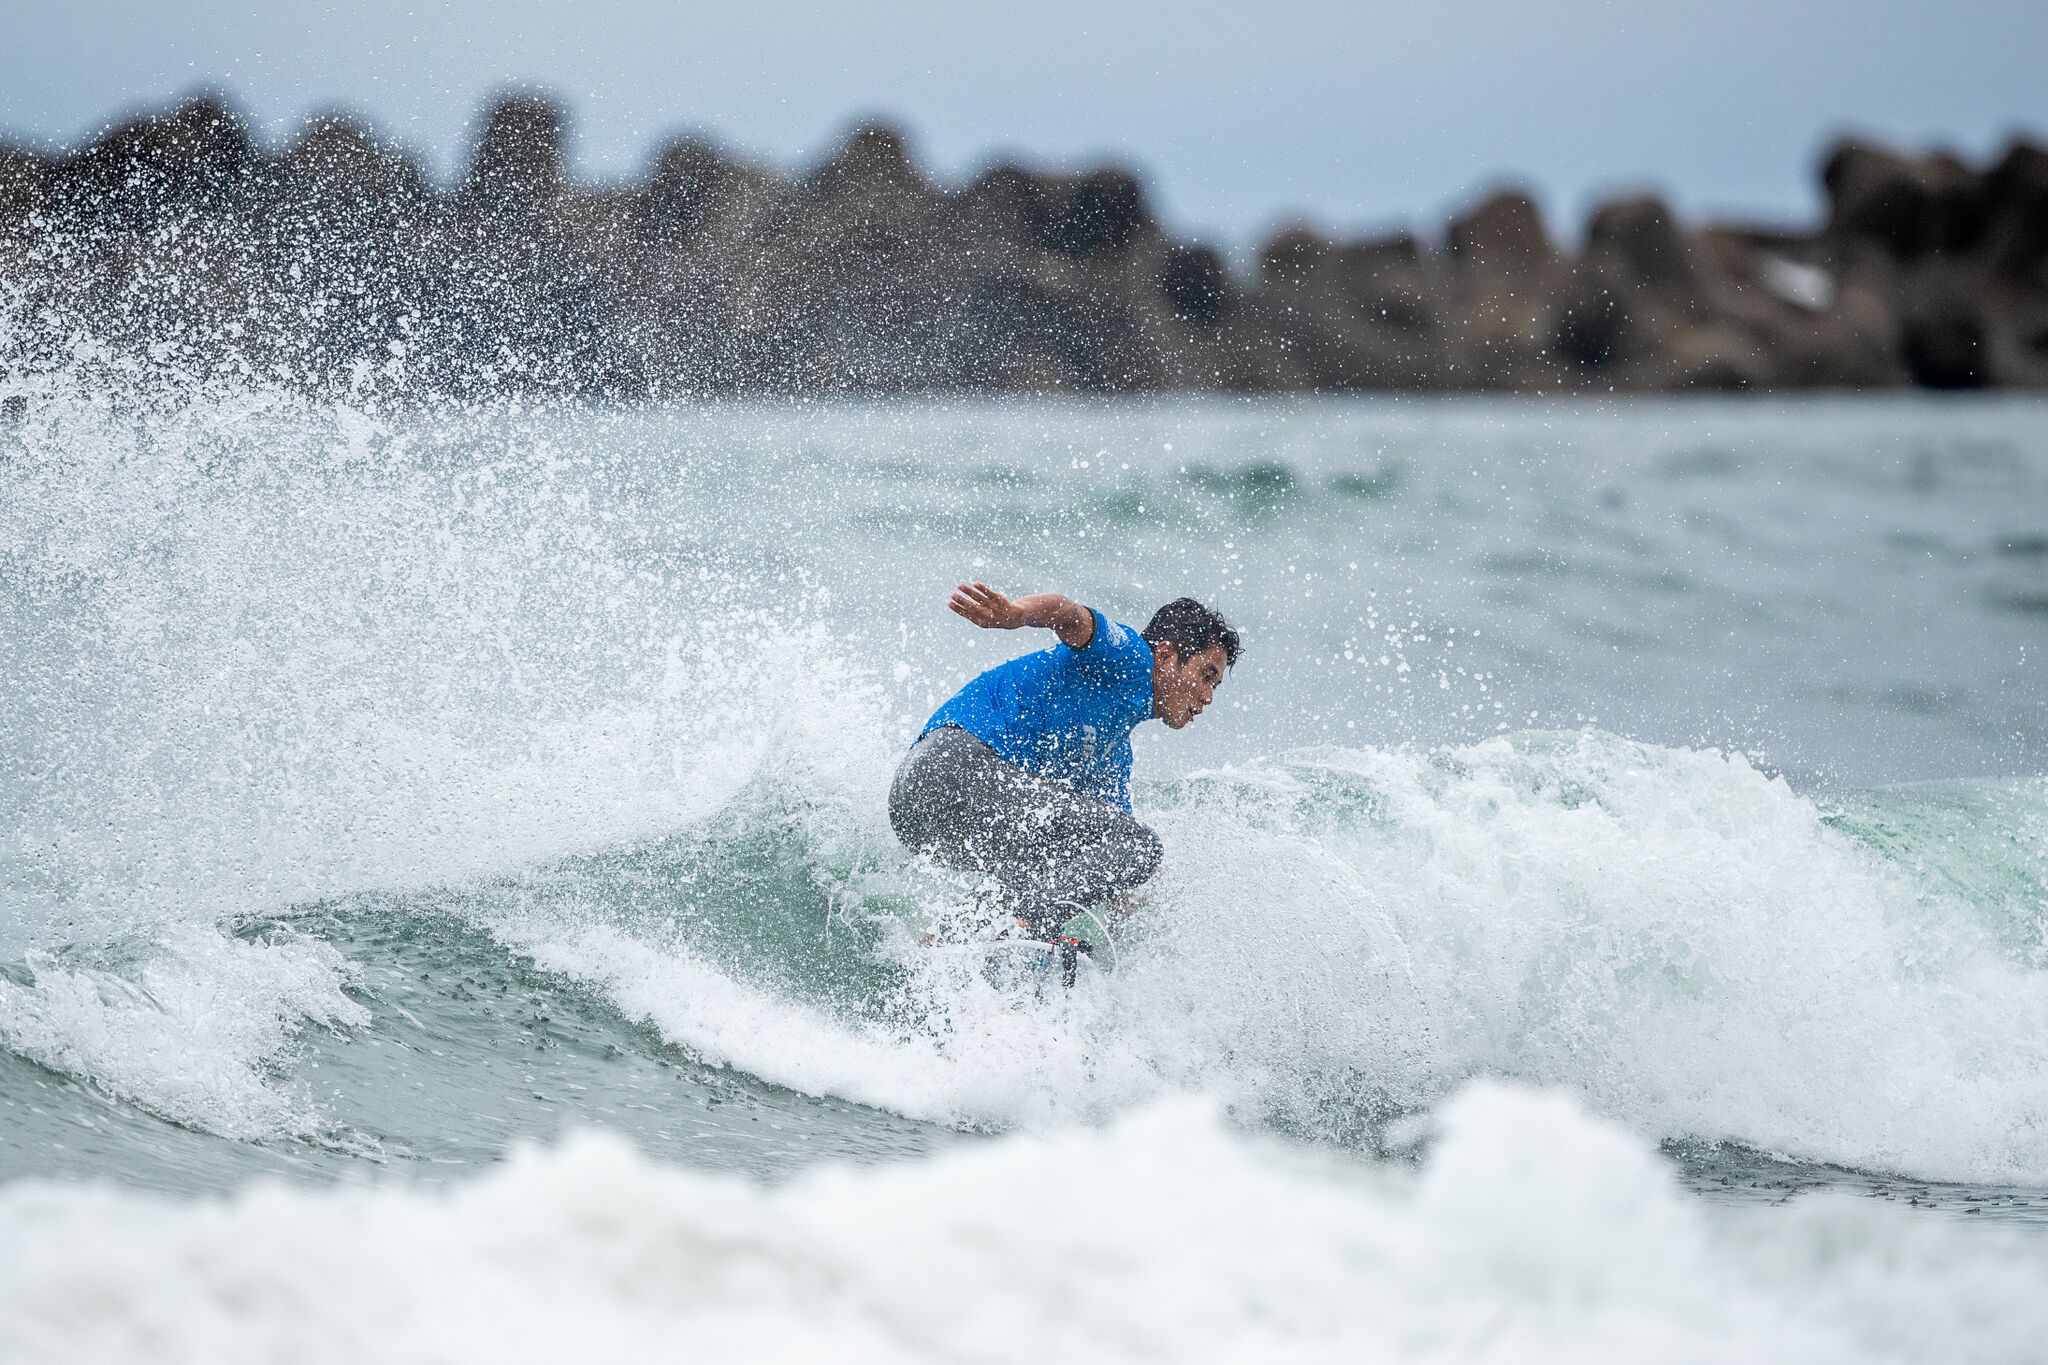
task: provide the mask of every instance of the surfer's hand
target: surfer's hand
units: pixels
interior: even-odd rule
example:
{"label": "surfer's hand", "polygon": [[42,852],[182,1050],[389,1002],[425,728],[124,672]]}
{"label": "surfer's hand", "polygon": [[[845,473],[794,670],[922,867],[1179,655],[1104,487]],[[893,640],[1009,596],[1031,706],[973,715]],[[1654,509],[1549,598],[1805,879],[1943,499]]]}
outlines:
{"label": "surfer's hand", "polygon": [[1014,629],[1026,624],[1024,612],[1003,593],[982,583],[957,585],[949,603],[951,610],[979,627],[995,629]]}

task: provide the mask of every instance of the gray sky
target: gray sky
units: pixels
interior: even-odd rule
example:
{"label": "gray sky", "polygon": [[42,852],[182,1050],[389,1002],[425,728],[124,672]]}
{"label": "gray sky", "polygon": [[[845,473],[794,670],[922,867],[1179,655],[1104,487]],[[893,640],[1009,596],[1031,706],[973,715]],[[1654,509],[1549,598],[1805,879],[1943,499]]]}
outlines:
{"label": "gray sky", "polygon": [[1815,210],[1814,160],[1825,138],[1845,128],[1984,156],[2017,130],[2048,133],[2048,0],[1719,0],[1718,4],[1565,0],[1216,4],[1200,0],[1048,0],[1004,7],[891,1],[703,5],[632,0],[365,0],[344,4],[203,0],[0,0],[0,135],[40,144],[79,142],[118,116],[211,84],[237,99],[265,138],[283,138],[314,110],[351,105],[446,173],[458,164],[480,106],[508,82],[543,86],[571,107],[578,172],[594,177],[636,173],[665,135],[689,129],[789,166],[816,157],[854,117],[881,113],[907,125],[922,159],[942,175],[963,176],[999,152],[1057,164],[1115,157],[1140,169],[1175,227],[1239,245],[1274,223],[1301,218],[1344,229],[1406,224],[1428,229],[1484,185],[1519,178],[1571,220],[1605,192],[1656,185],[1690,215],[1807,219]]}

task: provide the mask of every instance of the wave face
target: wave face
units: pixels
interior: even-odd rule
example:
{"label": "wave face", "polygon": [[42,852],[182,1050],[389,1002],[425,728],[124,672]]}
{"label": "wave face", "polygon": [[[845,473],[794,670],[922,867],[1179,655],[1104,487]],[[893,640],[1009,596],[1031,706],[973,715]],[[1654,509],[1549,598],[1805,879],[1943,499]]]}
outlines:
{"label": "wave face", "polygon": [[[496,933],[549,968],[594,986],[673,1042],[774,1082],[944,1123],[989,1128],[1095,1120],[1168,1092],[1208,1093],[1317,1141],[1370,1144],[1378,1120],[1428,1106],[1470,1075],[1500,1075],[1569,1088],[1648,1135],[1738,1142],[1799,1159],[1954,1180],[2048,1184],[2036,1139],[2048,1107],[2048,995],[2040,928],[2048,806],[2038,785],[1899,793],[1828,811],[1737,757],[1642,745],[1597,733],[1527,733],[1439,751],[1326,749],[1196,775],[1144,793],[1168,846],[1167,870],[1145,914],[1112,942],[1116,969],[1057,999],[1021,1003],[948,958],[901,946],[939,893],[887,873],[886,834],[848,863],[831,827],[865,805],[855,790],[831,819],[764,801],[737,835],[717,834],[647,855],[658,884],[760,885],[785,916],[748,915],[749,944],[733,943],[726,894],[675,916],[623,902],[587,868],[494,921]],[[898,968],[893,974],[845,964],[848,939]]]}
{"label": "wave face", "polygon": [[[175,1189],[232,1188],[256,1171],[325,1176],[379,1163],[463,1171],[581,1120],[619,1129],[656,1159],[782,1176],[820,1157],[920,1156],[985,1131],[1057,1131],[1192,1094],[1296,1139],[1366,1157],[1476,1076],[1560,1089],[1645,1141],[1688,1145],[1695,1174],[1739,1162],[2034,1191],[2047,1185],[2048,1048],[2048,727],[2027,600],[2048,582],[2024,508],[2048,504],[2048,428],[2027,405],[1586,409],[1314,404],[476,411],[315,407],[256,388],[186,392],[46,380],[0,439],[0,566],[18,627],[0,638],[0,1112],[21,1133],[0,1174],[105,1174]],[[1169,850],[1155,897],[1075,992],[1022,996],[914,940],[965,893],[898,849],[881,814],[892,766],[935,701],[1020,642],[954,628],[942,593],[959,576],[1068,589],[1129,619],[1183,590],[1215,600],[1251,642],[1218,707],[1184,736],[1140,731],[1138,804]],[[1861,519],[1806,516],[1815,498],[1864,508]]]}
{"label": "wave face", "polygon": [[1420,1172],[1365,1170],[1242,1135],[1195,1107],[1164,1107],[1100,1132],[1001,1143],[915,1165],[824,1169],[770,1188],[647,1162],[613,1137],[586,1136],[556,1151],[531,1150],[458,1190],[257,1187],[223,1203],[191,1205],[101,1190],[15,1184],[0,1195],[0,1354],[26,1360],[549,1360],[597,1349],[612,1358],[923,1360],[1559,1360],[2008,1361],[2033,1358],[2048,1327],[2048,1256],[2037,1240],[1828,1195],[1784,1211],[1711,1209],[1683,1195],[1653,1150],[1557,1097],[1486,1085],[1445,1105],[1434,1149]]}

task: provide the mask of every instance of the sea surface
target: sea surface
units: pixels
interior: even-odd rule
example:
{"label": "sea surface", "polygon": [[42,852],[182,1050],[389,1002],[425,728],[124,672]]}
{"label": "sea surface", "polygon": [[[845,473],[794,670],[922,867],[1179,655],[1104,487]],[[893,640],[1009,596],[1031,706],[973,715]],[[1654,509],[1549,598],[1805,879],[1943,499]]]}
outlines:
{"label": "sea surface", "polygon": [[[451,408],[312,402],[254,384],[163,391],[40,375],[0,439],[0,1358],[14,1360],[1100,1359],[2047,1360],[2048,1336],[2048,403],[2023,399],[1547,402],[1415,398]],[[1223,610],[1246,644],[1214,707],[1186,731],[1139,730],[1135,805],[1168,851],[1156,891],[1070,991],[1019,986],[916,939],[970,893],[896,846],[882,808],[892,769],[926,713],[970,674],[1042,641],[971,628],[944,609],[962,579],[1070,594],[1132,624],[1183,593]]]}

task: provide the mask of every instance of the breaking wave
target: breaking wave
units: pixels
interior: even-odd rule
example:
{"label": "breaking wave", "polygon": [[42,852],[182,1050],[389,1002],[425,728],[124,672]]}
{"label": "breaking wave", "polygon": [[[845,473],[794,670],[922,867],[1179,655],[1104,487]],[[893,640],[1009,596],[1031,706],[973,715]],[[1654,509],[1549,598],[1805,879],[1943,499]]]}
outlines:
{"label": "breaking wave", "polygon": [[1094,1359],[1569,1360],[2006,1361],[2032,1357],[2048,1328],[2048,1265],[2038,1244],[2000,1229],[1929,1220],[1843,1196],[1816,1196],[1787,1211],[1713,1208],[1681,1194],[1653,1149],[1559,1097],[1486,1084],[1460,1092],[1437,1112],[1438,1139],[1421,1170],[1363,1168],[1233,1131],[1195,1104],[1155,1108],[1104,1131],[1005,1141],[915,1164],[820,1169],[773,1188],[648,1162],[615,1137],[583,1136],[555,1150],[534,1149],[456,1189],[255,1186],[221,1202],[186,1203],[99,1189],[16,1183],[0,1194],[0,1355],[53,1362],[419,1359],[540,1361],[582,1354],[873,1361]]}
{"label": "breaking wave", "polygon": [[[2034,786],[1892,791],[1825,808],[1733,755],[1658,748],[1591,732],[1522,734],[1440,751],[1320,750],[1198,775],[1144,794],[1169,848],[1163,886],[1114,945],[1115,967],[1069,994],[1023,1002],[906,944],[942,895],[886,868],[885,831],[871,829],[865,926],[828,943],[850,871],[816,848],[784,866],[764,898],[809,907],[742,952],[697,928],[710,913],[624,914],[599,879],[574,876],[540,909],[500,915],[498,932],[547,966],[600,987],[674,1041],[769,1080],[944,1122],[991,1128],[1097,1119],[1168,1092],[1215,1094],[1292,1130],[1338,1142],[1362,1139],[1378,1118],[1427,1106],[1468,1077],[1487,1074],[1564,1087],[1648,1136],[1734,1141],[1798,1159],[1959,1180],[2048,1180],[2037,1142],[2048,1116],[2048,989],[2041,914],[2048,805]],[[658,855],[705,877],[713,907],[723,885],[772,877],[751,850],[715,836]],[[832,954],[876,957],[896,969],[885,981],[832,981]],[[844,791],[837,806],[810,790],[812,820],[854,822],[866,792]]]}
{"label": "breaking wave", "polygon": [[[352,1046],[363,1069],[406,1015],[386,985],[391,924],[447,924],[451,971],[526,963],[622,1057],[669,1051],[786,1089],[968,1130],[1055,1129],[1193,1093],[1312,1141],[1367,1147],[1476,1076],[1562,1088],[1645,1138],[1735,1142],[1792,1159],[1938,1179],[2048,1181],[2048,795],[2038,778],[1861,789],[1785,778],[1726,749],[1640,742],[1591,727],[1518,729],[1475,630],[1432,630],[1412,595],[1344,585],[1359,619],[1319,635],[1278,614],[1249,676],[1281,736],[1326,713],[1500,734],[1473,743],[1291,747],[1229,730],[1226,751],[1268,755],[1140,784],[1140,813],[1162,831],[1168,864],[1149,907],[1103,942],[1103,966],[1074,991],[1022,999],[914,941],[962,893],[901,854],[882,818],[888,777],[915,723],[977,657],[919,615],[936,545],[950,574],[984,548],[1022,565],[1064,537],[1062,575],[1148,600],[1121,543],[987,447],[1035,414],[794,417],[782,410],[374,411],[243,389],[165,399],[42,379],[24,421],[0,438],[0,563],[20,627],[0,638],[0,877],[7,889],[0,1037],[11,1054],[191,1129],[258,1140],[374,1128],[293,1074],[301,1049]],[[1060,411],[1067,471],[1166,527],[1145,554],[1235,589],[1263,555],[1271,597],[1325,617],[1352,554],[1332,517],[1421,516],[1432,468],[1406,461],[1398,496],[1248,500],[1277,458],[1224,459],[1250,431],[1233,414],[1171,442],[1131,439],[1116,470],[1088,414]],[[979,439],[972,498],[931,491],[932,463],[889,466],[908,433]],[[1589,576],[1573,610],[1641,589],[1672,605],[1651,574]],[[2022,712],[1928,712],[1911,724],[2022,728]],[[1653,537],[1616,537],[1614,556],[1655,559]]]}

